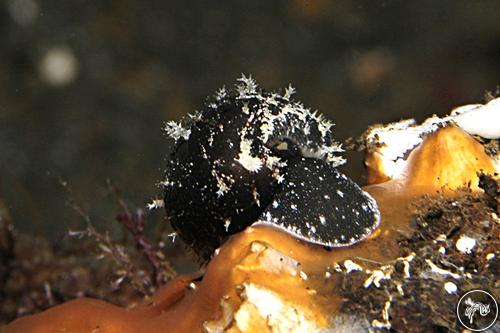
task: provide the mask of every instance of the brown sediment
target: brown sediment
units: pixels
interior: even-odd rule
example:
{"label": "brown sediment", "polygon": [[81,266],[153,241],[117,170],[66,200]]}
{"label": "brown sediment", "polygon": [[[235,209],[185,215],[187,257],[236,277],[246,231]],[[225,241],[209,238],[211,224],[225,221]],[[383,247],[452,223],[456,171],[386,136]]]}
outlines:
{"label": "brown sediment", "polygon": [[[154,297],[135,308],[126,310],[100,301],[85,299],[73,301],[53,308],[39,314],[19,319],[7,326],[2,333],[30,332],[47,333],[57,331],[86,332],[120,332],[124,333],[173,331],[178,332],[200,332],[204,326],[206,331],[214,325],[231,332],[241,332],[240,319],[231,317],[237,313],[246,302],[244,292],[250,283],[276,294],[295,311],[303,313],[304,321],[311,321],[318,327],[328,327],[330,318],[335,317],[343,301],[340,291],[339,278],[335,271],[345,271],[345,260],[354,260],[367,268],[391,261],[408,253],[403,253],[398,241],[412,234],[411,217],[415,211],[414,202],[424,194],[432,195],[440,193],[451,197],[457,187],[468,186],[471,191],[477,191],[477,171],[494,173],[495,169],[493,162],[485,153],[483,147],[467,134],[456,127],[445,127],[428,136],[421,145],[410,154],[406,167],[400,178],[365,188],[376,200],[381,212],[381,224],[379,229],[368,239],[353,246],[328,250],[296,239],[278,230],[267,227],[252,227],[230,238],[208,265],[206,273],[201,282],[192,281],[192,277],[181,277],[171,282],[159,291]],[[222,302],[229,311],[229,319],[217,324],[222,316]],[[270,258],[279,258],[278,262],[295,262],[282,266],[269,262]],[[253,328],[262,327],[254,323]]]}
{"label": "brown sediment", "polygon": [[[494,189],[500,182],[484,174],[480,185],[486,192],[459,191],[453,196],[443,194],[431,197],[425,196],[415,203],[418,212],[412,217],[414,224],[412,235],[400,241],[400,248],[406,253],[411,254],[412,260],[403,261],[399,260],[379,265],[379,271],[384,264],[386,271],[391,271],[390,278],[381,281],[379,286],[365,288],[363,284],[369,274],[363,271],[352,272],[341,276],[341,293],[345,301],[341,309],[342,313],[348,315],[363,315],[368,322],[381,319],[385,305],[390,303],[390,328],[396,332],[459,332],[463,330],[456,318],[455,309],[460,297],[468,290],[477,289],[488,290],[495,295],[499,295],[500,291],[498,280],[500,272],[500,221],[496,213],[496,203],[500,198],[500,193]],[[463,236],[472,237],[476,242],[473,249],[466,253],[458,247],[457,243]],[[441,273],[437,273],[430,267],[430,263],[441,269]],[[446,285],[453,287],[457,291],[447,289]]]}

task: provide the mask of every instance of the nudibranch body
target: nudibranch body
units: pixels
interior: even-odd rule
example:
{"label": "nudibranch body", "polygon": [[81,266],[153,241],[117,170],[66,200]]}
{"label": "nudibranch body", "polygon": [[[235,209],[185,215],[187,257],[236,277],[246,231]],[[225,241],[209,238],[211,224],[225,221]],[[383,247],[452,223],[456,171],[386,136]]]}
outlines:
{"label": "nudibranch body", "polygon": [[205,108],[178,124],[173,122],[167,124],[166,131],[175,141],[175,146],[169,158],[164,182],[165,206],[173,227],[182,238],[204,259],[208,259],[216,248],[230,235],[240,231],[253,224],[266,224],[280,228],[304,240],[326,246],[347,246],[367,237],[379,224],[379,214],[375,201],[348,178],[337,171],[336,167],[345,162],[339,154],[342,150],[339,144],[331,137],[333,124],[320,115],[307,109],[300,103],[292,100],[293,88],[289,87],[283,95],[259,90],[254,80],[243,76],[232,93],[223,88],[208,102]]}

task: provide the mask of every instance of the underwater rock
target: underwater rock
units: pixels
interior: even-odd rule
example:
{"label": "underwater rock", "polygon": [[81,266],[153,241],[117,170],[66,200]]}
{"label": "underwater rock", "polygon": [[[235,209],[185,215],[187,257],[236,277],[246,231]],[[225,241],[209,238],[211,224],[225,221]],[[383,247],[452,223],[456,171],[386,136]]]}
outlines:
{"label": "underwater rock", "polygon": [[[444,127],[457,127],[474,138],[484,146],[486,152],[494,161],[496,172],[500,172],[500,98],[496,98],[483,105],[475,104],[458,107],[451,111],[450,115],[440,118],[434,115],[418,125],[414,119],[409,119],[385,125],[375,125],[368,129],[363,136],[366,148],[365,164],[367,168],[367,179],[369,184],[381,183],[398,177],[403,172],[410,152],[421,144],[426,137]],[[448,142],[456,142],[451,138]],[[457,148],[460,143],[456,143]]]}

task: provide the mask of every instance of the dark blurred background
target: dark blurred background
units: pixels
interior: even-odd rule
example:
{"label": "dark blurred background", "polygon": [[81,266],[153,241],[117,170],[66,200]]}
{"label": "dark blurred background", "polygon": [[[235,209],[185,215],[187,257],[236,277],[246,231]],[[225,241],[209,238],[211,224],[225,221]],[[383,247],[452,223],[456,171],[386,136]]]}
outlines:
{"label": "dark blurred background", "polygon": [[[56,239],[81,222],[65,204],[67,195],[58,184],[59,176],[68,181],[78,199],[92,216],[113,216],[117,205],[109,197],[106,182],[107,177],[120,187],[128,200],[141,207],[161,192],[156,185],[161,179],[164,160],[169,144],[161,130],[165,121],[179,118],[203,105],[205,97],[224,85],[231,88],[241,73],[252,74],[265,89],[277,90],[291,83],[299,90],[295,98],[322,112],[337,124],[335,134],[339,140],[362,133],[370,124],[414,117],[420,120],[434,113],[445,114],[455,105],[482,101],[486,90],[494,91],[500,82],[500,2],[463,0],[423,1],[299,1],[229,1],[101,0],[1,0],[0,5],[0,196],[6,203],[18,228]],[[358,155],[343,170],[361,182],[362,166]]]}

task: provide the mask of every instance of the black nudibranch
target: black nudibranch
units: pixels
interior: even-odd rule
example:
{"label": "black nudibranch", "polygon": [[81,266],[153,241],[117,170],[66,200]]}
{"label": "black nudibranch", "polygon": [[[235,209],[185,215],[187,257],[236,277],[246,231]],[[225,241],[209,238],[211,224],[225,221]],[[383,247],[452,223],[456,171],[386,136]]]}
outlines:
{"label": "black nudibranch", "polygon": [[305,241],[329,247],[338,247],[351,245],[367,237],[380,224],[380,216],[375,200],[352,181],[335,168],[345,161],[339,154],[342,150],[340,146],[332,137],[333,124],[320,115],[305,108],[302,104],[291,99],[294,89],[290,86],[283,95],[259,90],[254,80],[242,76],[233,93],[222,89],[209,101],[203,110],[187,117],[181,124],[170,122],[166,125],[166,133],[176,141],[168,160],[164,182],[165,206],[173,228],[204,260],[209,259],[215,249],[230,235],[240,231],[251,225],[268,225],[278,227]]}

